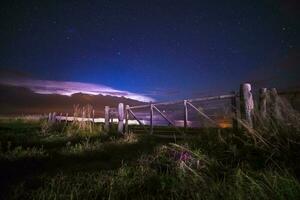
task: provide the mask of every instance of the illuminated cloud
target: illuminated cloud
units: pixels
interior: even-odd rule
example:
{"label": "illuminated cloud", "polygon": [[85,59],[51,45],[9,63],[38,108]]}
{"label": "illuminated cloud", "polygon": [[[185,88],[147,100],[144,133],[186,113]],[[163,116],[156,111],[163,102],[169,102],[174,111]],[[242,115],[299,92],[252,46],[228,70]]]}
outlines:
{"label": "illuminated cloud", "polygon": [[34,79],[22,78],[0,78],[0,84],[23,87],[30,89],[36,93],[43,94],[57,94],[70,96],[76,93],[81,93],[93,95],[98,95],[100,94],[105,96],[107,95],[119,97],[124,97],[140,101],[146,102],[155,101],[152,98],[139,94],[126,91],[118,90],[112,88],[107,86],[96,84],[84,83],[80,82],[62,81],[37,80]]}

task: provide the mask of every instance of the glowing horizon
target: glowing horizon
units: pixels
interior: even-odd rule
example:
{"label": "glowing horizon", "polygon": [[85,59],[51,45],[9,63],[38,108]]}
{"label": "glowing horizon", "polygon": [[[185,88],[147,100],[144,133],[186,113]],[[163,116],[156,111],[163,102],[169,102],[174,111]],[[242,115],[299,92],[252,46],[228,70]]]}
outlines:
{"label": "glowing horizon", "polygon": [[131,92],[123,90],[118,90],[104,85],[88,83],[77,82],[69,81],[60,81],[46,80],[42,80],[23,78],[9,78],[7,79],[1,79],[0,84],[23,87],[27,88],[38,94],[57,94],[61,95],[70,96],[77,93],[80,93],[92,95],[101,95],[106,96],[108,95],[118,97],[123,97],[139,101],[147,102],[154,101],[153,98],[136,93]]}

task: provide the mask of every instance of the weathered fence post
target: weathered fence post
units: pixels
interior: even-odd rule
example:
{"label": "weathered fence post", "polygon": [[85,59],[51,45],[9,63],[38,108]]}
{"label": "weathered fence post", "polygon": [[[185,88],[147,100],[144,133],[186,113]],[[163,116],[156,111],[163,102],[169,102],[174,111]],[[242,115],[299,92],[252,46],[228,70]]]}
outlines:
{"label": "weathered fence post", "polygon": [[93,108],[92,113],[92,120],[94,126],[95,120],[95,110]]}
{"label": "weathered fence post", "polygon": [[125,133],[128,134],[129,132],[129,128],[128,130],[129,126],[128,128],[129,113],[129,107],[130,109],[129,105],[126,105],[125,110]]}
{"label": "weathered fence post", "polygon": [[240,107],[241,117],[247,124],[249,126],[252,128],[253,126],[252,116],[254,107],[253,98],[251,91],[251,86],[249,83],[245,83],[240,85]]}
{"label": "weathered fence post", "polygon": [[66,122],[67,124],[68,120],[68,113],[66,113],[65,123]]}
{"label": "weathered fence post", "polygon": [[51,122],[52,120],[52,115],[51,111],[48,115],[48,122]]}
{"label": "weathered fence post", "polygon": [[110,117],[110,112],[109,114],[110,109],[109,106],[105,106],[105,126],[104,127],[105,131],[107,131],[108,133],[109,129],[110,125],[109,127],[110,123],[109,125],[110,121],[109,123]]}
{"label": "weathered fence post", "polygon": [[238,128],[237,117],[238,119],[237,112],[237,105],[236,96],[236,92],[232,92],[233,96],[234,95],[231,99],[231,103],[232,117],[232,128],[235,130],[239,129]]}
{"label": "weathered fence post", "polygon": [[119,103],[118,106],[118,133],[119,133],[123,134],[124,124],[124,105],[123,103]]}
{"label": "weathered fence post", "polygon": [[270,92],[271,106],[271,113],[272,117],[273,117],[277,120],[282,120],[282,115],[281,115],[279,98],[276,88],[271,88]]}
{"label": "weathered fence post", "polygon": [[153,105],[151,101],[150,106],[150,134],[153,134]]}
{"label": "weathered fence post", "polygon": [[56,122],[56,112],[53,112],[52,115],[52,121],[55,122]]}
{"label": "weathered fence post", "polygon": [[261,119],[266,119],[267,113],[267,88],[261,88],[259,91],[259,102],[258,107],[260,115],[263,118]]}
{"label": "weathered fence post", "polygon": [[187,130],[188,116],[188,115],[187,100],[184,100],[183,104],[184,102],[184,130],[186,131]]}

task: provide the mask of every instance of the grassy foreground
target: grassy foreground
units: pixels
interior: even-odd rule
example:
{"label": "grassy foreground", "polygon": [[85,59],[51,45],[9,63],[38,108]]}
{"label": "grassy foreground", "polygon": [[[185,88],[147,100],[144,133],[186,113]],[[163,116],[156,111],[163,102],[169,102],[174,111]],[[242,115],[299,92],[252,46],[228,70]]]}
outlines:
{"label": "grassy foreground", "polygon": [[198,135],[192,139],[179,140],[158,138],[154,136],[129,134],[125,136],[119,136],[113,133],[103,134],[100,124],[94,127],[61,123],[31,122],[13,120],[0,122],[0,178],[1,198],[6,199],[300,199],[300,136],[299,127],[289,124],[276,124],[276,127],[271,121],[267,126],[236,132],[230,129],[203,129]]}

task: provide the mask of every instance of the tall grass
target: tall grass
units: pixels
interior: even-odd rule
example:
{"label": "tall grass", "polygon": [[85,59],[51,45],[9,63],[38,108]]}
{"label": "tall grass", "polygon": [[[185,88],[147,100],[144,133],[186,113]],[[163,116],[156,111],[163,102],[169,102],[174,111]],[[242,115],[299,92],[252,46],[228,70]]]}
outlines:
{"label": "tall grass", "polygon": [[92,140],[88,137],[87,136],[84,140],[78,143],[72,144],[71,142],[67,142],[66,145],[66,146],[62,151],[63,154],[82,154],[82,153],[95,151],[101,149],[102,145],[102,143],[100,140],[94,141],[90,141]]}
{"label": "tall grass", "polygon": [[[300,115],[297,111],[293,109],[287,101],[278,97],[277,98],[277,109],[274,109],[274,105],[269,105],[270,109],[267,111],[266,115],[262,115],[260,111],[257,108],[254,112],[254,127],[250,127],[245,123],[241,120],[239,120],[240,124],[245,128],[241,133],[241,140],[246,144],[256,150],[262,155],[268,159],[264,159],[266,163],[272,163],[272,165],[279,167],[283,165],[292,169],[299,173],[298,163],[300,160]],[[272,102],[270,99],[268,102]]]}
{"label": "tall grass", "polygon": [[26,190],[25,183],[19,185],[11,195],[17,199],[119,199],[298,199],[300,196],[300,185],[298,180],[286,171],[279,172],[275,170],[270,170],[266,169],[259,171],[247,169],[247,167],[240,166],[229,170],[224,166],[198,151],[192,150],[185,146],[179,146],[175,144],[170,144],[157,149],[156,153],[149,157],[143,156],[136,165],[132,166],[124,165],[117,170],[93,172],[79,172],[72,174],[68,174],[58,173],[55,177],[44,176],[39,179],[44,183],[42,186],[30,191]]}
{"label": "tall grass", "polygon": [[90,105],[88,105],[81,107],[78,105],[74,105],[74,114],[73,112],[74,119],[66,128],[65,132],[66,132],[68,136],[77,135],[82,135],[89,136],[93,135],[98,134],[103,131],[102,126],[95,126],[95,125],[92,120],[93,114],[93,107]]}
{"label": "tall grass", "polygon": [[3,147],[3,143],[0,142],[0,159],[14,161],[14,160],[26,158],[26,159],[31,158],[39,158],[46,157],[47,155],[47,154],[43,148],[42,146],[41,148],[35,147],[27,147],[25,148],[21,146],[19,146],[12,148],[11,146],[11,142],[7,142],[7,143],[6,147]]}
{"label": "tall grass", "polygon": [[[142,153],[132,162],[120,159],[121,166],[115,169],[100,170],[97,165],[93,171],[61,171],[55,174],[36,177],[36,181],[42,184],[34,188],[27,186],[28,182],[24,181],[11,190],[10,198],[15,199],[300,199],[300,149],[299,114],[290,107],[286,102],[282,101],[280,105],[280,115],[275,115],[272,110],[268,111],[267,115],[262,117],[257,109],[254,113],[255,127],[248,126],[244,121],[239,120],[242,127],[238,132],[231,129],[204,129],[196,138],[183,140],[156,146],[153,152]],[[117,156],[111,153],[111,149],[103,148],[103,141],[93,141],[87,139],[78,143],[68,143],[59,153],[68,154],[80,154],[88,152],[97,152],[100,148],[103,155]],[[144,145],[151,142],[152,136],[144,138],[131,134],[123,138],[112,135],[108,141],[121,151],[116,153],[130,154],[129,150],[138,151],[132,148],[139,143]],[[74,127],[84,127],[80,121],[75,123]],[[109,162],[107,156],[103,162]],[[96,158],[101,160],[101,156]]]}
{"label": "tall grass", "polygon": [[97,135],[103,132],[103,129],[102,124],[95,124],[93,121],[93,107],[90,105],[83,106],[81,107],[78,105],[74,105],[73,108],[73,120],[70,122],[66,121],[68,120],[63,121],[59,120],[58,122],[57,120],[51,121],[43,120],[41,124],[41,134],[44,135],[61,134],[65,134],[69,137],[78,136],[83,136],[88,137]]}

